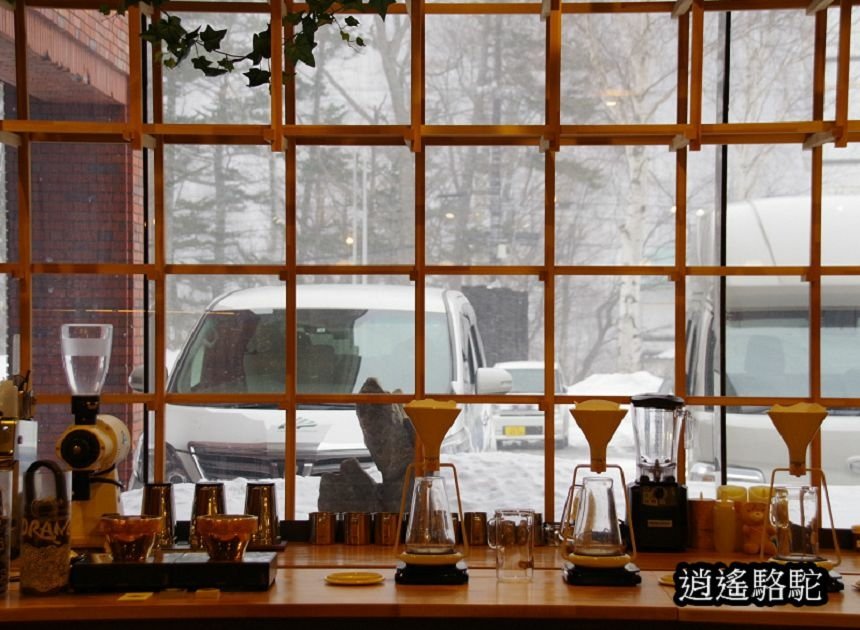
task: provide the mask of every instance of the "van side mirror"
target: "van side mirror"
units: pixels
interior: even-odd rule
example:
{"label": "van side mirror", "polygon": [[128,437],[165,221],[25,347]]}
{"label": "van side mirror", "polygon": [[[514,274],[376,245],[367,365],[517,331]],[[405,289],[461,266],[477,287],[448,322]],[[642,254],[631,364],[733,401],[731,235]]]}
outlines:
{"label": "van side mirror", "polygon": [[[144,365],[138,365],[133,368],[128,378],[128,384],[131,389],[136,392],[145,392],[144,387]],[[165,370],[165,375],[167,375],[167,370]]]}
{"label": "van side mirror", "polygon": [[482,395],[495,394],[504,394],[510,392],[512,385],[512,377],[508,371],[502,368],[490,367],[483,367],[477,369],[476,380],[476,394]]}

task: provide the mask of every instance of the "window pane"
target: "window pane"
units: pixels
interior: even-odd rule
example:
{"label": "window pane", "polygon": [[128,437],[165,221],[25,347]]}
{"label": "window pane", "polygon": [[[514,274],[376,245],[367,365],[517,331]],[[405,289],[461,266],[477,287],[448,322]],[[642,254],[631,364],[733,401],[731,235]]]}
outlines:
{"label": "window pane", "polygon": [[284,156],[265,147],[218,145],[170,145],[165,148],[165,201],[167,216],[167,259],[175,263],[239,263],[252,264],[281,263],[285,260],[284,225]]}
{"label": "window pane", "polygon": [[[269,123],[271,110],[269,91],[265,85],[252,88],[248,88],[248,78],[242,75],[251,66],[246,63],[237,63],[236,70],[219,77],[206,77],[187,60],[172,69],[165,68],[163,72],[164,81],[163,110],[164,122],[187,123]],[[191,31],[199,27],[204,31],[207,25],[216,30],[229,29],[220,48],[233,54],[244,55],[251,52],[254,33],[266,30],[268,15],[256,14],[175,13],[170,14],[180,18],[185,29]]]}
{"label": "window pane", "polygon": [[3,119],[17,119],[17,97],[15,63],[16,59],[15,42],[14,13],[10,6],[0,8],[0,32],[2,36],[0,40],[0,53],[5,61],[0,74],[0,114]]}
{"label": "window pane", "polygon": [[544,254],[544,156],[531,147],[470,146],[466,147],[427,147],[426,209],[427,223],[427,262],[433,264],[507,264],[512,265],[539,264]]}
{"label": "window pane", "polygon": [[823,173],[822,226],[822,240],[821,247],[822,265],[860,265],[860,258],[853,235],[857,232],[857,225],[860,220],[860,183],[854,175],[860,160],[860,148],[855,144],[838,150],[827,144],[823,150],[824,169]]}
{"label": "window pane", "polygon": [[414,158],[406,147],[303,147],[298,147],[297,204],[298,224],[297,259],[300,264],[407,264],[414,260]]}
{"label": "window pane", "polygon": [[732,12],[732,25],[730,122],[754,122],[808,120],[811,116],[811,95],[814,37],[814,21],[803,12],[796,11],[758,11]]}
{"label": "window pane", "polygon": [[129,83],[128,78],[129,59],[128,54],[127,16],[106,16],[95,10],[31,9],[27,10],[27,42],[32,54],[27,58],[30,114],[31,119],[119,122],[127,119]]}
{"label": "window pane", "polygon": [[568,15],[564,17],[562,60],[562,121],[583,124],[656,123],[676,122],[677,22],[668,13],[658,14],[626,14]]}
{"label": "window pane", "polygon": [[810,233],[810,152],[802,152],[794,145],[732,145],[728,149],[727,230],[727,265],[809,265]]}
{"label": "window pane", "polygon": [[674,189],[675,155],[661,147],[630,146],[626,147],[586,147],[564,148],[558,153],[556,205],[556,264],[603,265],[671,265],[674,261]]}
{"label": "window pane", "polygon": [[[18,207],[18,191],[16,183],[18,179],[18,152],[16,148],[4,144],[0,149],[0,196],[0,263],[18,260],[18,229],[17,225]],[[0,10],[0,15],[4,14]]]}
{"label": "window pane", "polygon": [[[125,245],[141,241],[144,219],[136,182],[142,181],[141,153],[132,151],[128,145],[107,144],[35,143],[32,152],[32,202],[33,226],[39,237],[33,242],[33,258],[40,262],[79,262],[83,263],[142,262],[140,249]],[[70,239],[69,234],[75,234],[78,238]]]}
{"label": "window pane", "polygon": [[674,331],[672,298],[674,289],[673,284],[662,277],[583,277],[560,277],[556,284],[556,354],[572,385],[569,391],[579,395],[628,395],[640,390],[670,392],[673,388],[672,382]]}
{"label": "window pane", "polygon": [[[720,245],[721,232],[720,227],[721,215],[718,209],[718,192],[716,173],[722,155],[719,148],[704,146],[699,152],[689,152],[687,156],[687,261],[688,265],[720,265],[721,250]],[[688,278],[688,284],[694,279]]]}
{"label": "window pane", "polygon": [[411,76],[410,21],[408,16],[391,14],[385,20],[369,15],[358,16],[361,24],[357,31],[367,42],[366,47],[358,48],[347,45],[336,28],[323,28],[317,34],[317,46],[314,50],[316,66],[311,68],[303,64],[297,65],[297,119],[300,124],[409,124],[411,117]]}
{"label": "window pane", "polygon": [[545,58],[545,26],[537,15],[488,15],[470,16],[426,15],[426,123],[431,124],[541,124],[544,116],[545,64],[534,62]]}

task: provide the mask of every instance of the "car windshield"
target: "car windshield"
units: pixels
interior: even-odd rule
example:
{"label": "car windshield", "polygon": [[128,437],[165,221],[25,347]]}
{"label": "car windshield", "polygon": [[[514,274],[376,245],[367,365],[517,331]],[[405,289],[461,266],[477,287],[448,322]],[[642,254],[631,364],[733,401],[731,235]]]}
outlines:
{"label": "car windshield", "polygon": [[[767,312],[732,312],[727,315],[726,364],[730,395],[745,396],[807,396],[809,388],[809,321],[806,311],[773,311]],[[837,397],[857,395],[857,383],[860,378],[860,327],[858,323],[858,309],[830,309],[822,312],[821,343],[821,386],[823,395]]]}
{"label": "car windshield", "polygon": [[[389,310],[357,309],[298,309],[297,387],[298,393],[357,393],[368,377],[374,377],[386,391],[414,392],[414,317],[412,312]],[[170,390],[179,393],[199,392],[222,393],[272,393],[284,391],[285,373],[284,311],[253,312],[249,310],[209,311],[201,321],[177,366]],[[452,367],[448,322],[444,313],[428,313],[426,317],[426,390],[431,391],[449,391]]]}

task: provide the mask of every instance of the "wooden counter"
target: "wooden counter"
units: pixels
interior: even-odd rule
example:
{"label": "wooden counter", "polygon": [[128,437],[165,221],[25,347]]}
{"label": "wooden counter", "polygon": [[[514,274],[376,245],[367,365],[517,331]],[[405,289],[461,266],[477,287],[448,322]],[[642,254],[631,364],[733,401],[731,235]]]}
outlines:
{"label": "wooden counter", "polygon": [[[478,548],[469,560],[470,580],[466,586],[401,586],[394,583],[394,562],[390,549],[375,547],[316,547],[291,543],[279,557],[276,583],[266,592],[197,594],[188,592],[152,594],[142,601],[123,601],[118,594],[81,595],[72,593],[45,597],[21,596],[14,582],[5,596],[0,596],[0,626],[19,628],[106,628],[144,628],[167,630],[175,628],[283,628],[311,624],[314,628],[377,629],[408,623],[409,630],[438,629],[443,620],[460,620],[471,628],[521,628],[531,619],[546,627],[602,628],[620,627],[655,628],[694,626],[707,622],[725,626],[860,627],[860,593],[850,588],[857,579],[855,555],[843,564],[846,592],[832,595],[824,608],[772,607],[677,607],[672,600],[674,590],[657,582],[680,561],[717,559],[686,554],[640,554],[636,561],[642,569],[642,584],[636,587],[571,587],[563,583],[556,549],[539,548],[534,581],[527,584],[497,583],[488,550]],[[370,586],[330,586],[323,580],[329,572],[349,568],[373,569],[386,577],[382,584]]]}

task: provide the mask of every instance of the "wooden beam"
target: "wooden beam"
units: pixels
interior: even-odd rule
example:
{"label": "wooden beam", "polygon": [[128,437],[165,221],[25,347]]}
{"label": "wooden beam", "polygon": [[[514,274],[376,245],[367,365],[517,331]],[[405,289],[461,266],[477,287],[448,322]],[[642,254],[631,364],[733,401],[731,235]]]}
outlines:
{"label": "wooden beam", "polygon": [[21,137],[17,134],[11,132],[5,131],[0,131],[0,143],[8,146],[17,147],[21,146]]}
{"label": "wooden beam", "polygon": [[851,20],[852,0],[840,0],[839,25],[839,39],[837,61],[836,96],[835,110],[836,138],[835,146],[841,148],[847,147],[847,131],[849,100],[851,53],[851,35],[852,25]]}
{"label": "wooden beam", "polygon": [[812,0],[806,10],[807,15],[812,15],[822,10],[825,10],[835,2],[835,0]]}
{"label": "wooden beam", "polygon": [[689,138],[682,134],[678,134],[671,139],[670,146],[670,151],[675,152],[687,147],[690,143]]}
{"label": "wooden beam", "polygon": [[803,150],[810,150],[828,143],[835,141],[836,137],[833,131],[825,131],[812,134],[803,142]]}
{"label": "wooden beam", "polygon": [[676,0],[675,4],[672,10],[672,17],[677,18],[689,12],[693,4],[693,0]]}

